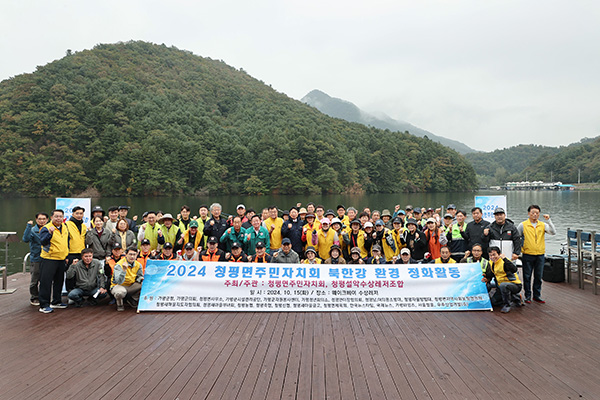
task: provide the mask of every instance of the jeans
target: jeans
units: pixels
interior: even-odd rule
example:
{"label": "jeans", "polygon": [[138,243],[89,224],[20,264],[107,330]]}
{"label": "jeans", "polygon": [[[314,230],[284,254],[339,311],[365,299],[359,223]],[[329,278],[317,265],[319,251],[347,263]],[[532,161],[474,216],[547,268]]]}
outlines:
{"label": "jeans", "polygon": [[[519,294],[522,288],[521,284],[510,282],[503,282],[498,285],[496,284],[495,279],[493,282],[487,284],[488,291],[490,295],[490,298],[492,305],[510,305],[511,302],[518,300],[514,295]],[[491,289],[495,289],[493,293]]]}
{"label": "jeans", "polygon": [[52,295],[52,304],[60,304],[62,301],[62,290],[65,273],[65,260],[54,260],[42,258],[40,265],[39,299],[41,308],[49,307],[51,299],[50,298]]}
{"label": "jeans", "polygon": [[[84,290],[80,288],[75,288],[69,292],[68,297],[69,299],[74,301],[77,303],[79,303],[83,301],[83,296],[86,296],[93,297],[95,293],[100,289],[96,288],[95,288],[91,290]],[[98,294],[97,299],[101,299],[107,296],[107,292],[103,294]]]}
{"label": "jeans", "polygon": [[30,300],[37,300],[39,296],[39,288],[38,288],[40,277],[40,262],[32,262],[31,264],[30,271],[31,277],[29,289],[30,293]]}
{"label": "jeans", "polygon": [[531,278],[533,273],[533,298],[540,299],[541,295],[542,277],[545,259],[545,255],[536,255],[522,254],[523,268],[523,282],[526,299],[531,299],[532,293]]}

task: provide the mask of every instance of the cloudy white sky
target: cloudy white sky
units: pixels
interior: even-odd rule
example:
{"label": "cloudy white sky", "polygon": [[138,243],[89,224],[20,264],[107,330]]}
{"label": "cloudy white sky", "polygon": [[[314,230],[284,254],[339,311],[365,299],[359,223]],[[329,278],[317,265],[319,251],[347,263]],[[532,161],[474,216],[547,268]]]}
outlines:
{"label": "cloudy white sky", "polygon": [[404,120],[436,134],[461,141],[476,149],[488,151],[521,143],[532,143],[556,146],[600,135],[600,1],[496,0],[368,1],[191,1],[60,1],[0,0],[0,79],[34,71],[35,67],[63,57],[67,48],[76,51],[90,48],[97,44],[131,40],[142,40],[176,46],[202,56],[223,60],[296,99],[300,99],[312,89],[319,89],[334,97],[345,99],[368,111],[384,112],[393,118]]}

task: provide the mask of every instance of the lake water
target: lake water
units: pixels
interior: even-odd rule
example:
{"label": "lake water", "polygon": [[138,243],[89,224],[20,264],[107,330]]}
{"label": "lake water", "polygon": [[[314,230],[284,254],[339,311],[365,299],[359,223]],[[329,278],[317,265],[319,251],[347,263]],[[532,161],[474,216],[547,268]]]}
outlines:
{"label": "lake water", "polygon": [[[347,207],[353,206],[359,210],[367,206],[379,210],[386,208],[393,212],[395,203],[403,207],[408,204],[415,206],[436,208],[453,203],[460,209],[470,211],[474,204],[474,195],[507,195],[507,216],[517,224],[527,218],[527,207],[531,204],[538,204],[542,209],[542,213],[550,214],[557,230],[557,236],[547,236],[547,254],[558,254],[562,243],[566,241],[566,228],[600,231],[600,192],[596,191],[569,192],[537,191],[502,192],[492,191],[481,191],[476,193],[440,193],[394,194],[344,195],[305,196],[237,196],[177,197],[125,198],[108,197],[92,199],[92,206],[101,205],[105,210],[112,205],[129,205],[131,209],[128,216],[141,215],[146,210],[160,210],[176,215],[183,204],[189,205],[193,211],[192,215],[197,215],[198,208],[203,204],[209,205],[214,201],[222,204],[224,212],[235,213],[236,205],[242,203],[257,210],[273,204],[277,205],[280,209],[287,209],[299,202],[305,204],[310,201],[334,209],[341,203]],[[19,272],[22,268],[23,257],[29,252],[28,245],[20,241],[27,221],[34,218],[35,213],[39,211],[49,212],[54,208],[55,199],[2,198],[0,202],[2,213],[0,220],[0,231],[4,232],[17,231],[19,239],[19,243],[9,243],[9,272]],[[4,254],[0,253],[0,265],[4,265]]]}

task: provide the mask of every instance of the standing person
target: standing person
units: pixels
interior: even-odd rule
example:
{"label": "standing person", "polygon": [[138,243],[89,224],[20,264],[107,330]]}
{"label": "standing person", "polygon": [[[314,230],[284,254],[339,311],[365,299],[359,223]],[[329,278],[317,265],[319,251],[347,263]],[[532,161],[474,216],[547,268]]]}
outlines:
{"label": "standing person", "polygon": [[[221,216],[222,206],[218,203],[213,203],[210,207],[210,212],[212,216],[207,222],[204,227],[203,234],[208,237],[213,237],[220,238],[224,234],[228,227],[226,219]],[[226,243],[218,243],[218,247],[224,252],[226,248]]]}
{"label": "standing person", "polygon": [[495,246],[500,248],[500,253],[505,254],[510,254],[512,261],[516,261],[521,253],[521,238],[517,228],[511,220],[506,218],[505,210],[498,206],[494,211],[494,215],[495,221],[483,230],[483,239],[484,243],[487,242],[489,247]]}
{"label": "standing person", "polygon": [[115,231],[111,232],[111,236],[109,244],[112,247],[118,243],[122,249],[127,249],[132,247],[137,249],[136,235],[129,227],[127,219],[120,219],[117,224]]}
{"label": "standing person", "polygon": [[111,206],[108,210],[108,221],[105,222],[105,228],[110,232],[115,228],[119,218],[118,206]]}
{"label": "standing person", "polygon": [[[332,229],[330,229],[331,221],[326,217],[321,220],[321,228],[317,232],[316,237],[317,241],[316,246],[316,250],[319,256],[323,261],[329,257],[329,251],[331,247],[334,243],[336,236],[336,232]],[[339,244],[339,238],[338,241]]]}
{"label": "standing person", "polygon": [[[69,231],[69,254],[66,261],[67,267],[73,264],[74,260],[81,258],[81,253],[86,247],[85,239],[86,239],[87,228],[83,222],[83,220],[85,209],[79,206],[75,206],[72,210],[72,216],[65,223]],[[74,279],[66,278],[65,284],[67,292],[68,292],[74,288],[75,283]]]}
{"label": "standing person", "polygon": [[272,255],[281,248],[282,234],[281,230],[284,222],[283,219],[278,217],[278,211],[276,205],[271,205],[273,206],[268,207],[268,218],[264,222],[265,226],[269,232],[270,238],[270,254]]}
{"label": "standing person", "polygon": [[105,212],[102,208],[101,206],[97,205],[98,206],[94,206],[91,210],[91,217],[88,229],[92,229],[94,228],[94,224],[93,222],[96,217],[97,216],[101,216],[104,222],[105,218]]}
{"label": "standing person", "polygon": [[282,238],[289,238],[291,242],[292,248],[296,253],[301,254],[303,253],[302,230],[304,223],[299,216],[298,210],[296,207],[292,207],[289,211],[290,215],[290,219],[282,225],[281,232]]}
{"label": "standing person", "polygon": [[226,252],[230,254],[232,247],[233,243],[243,243],[245,231],[242,227],[242,218],[238,215],[233,218],[232,222],[232,226],[228,228],[223,235],[219,239],[221,243],[226,242]]}
{"label": "standing person", "polygon": [[133,248],[127,249],[126,257],[120,260],[115,266],[111,282],[111,292],[116,300],[117,307],[117,311],[124,311],[124,307],[123,300],[127,300],[128,304],[135,308],[138,302],[141,289],[141,284],[143,280],[143,270],[141,264],[136,260],[137,250]]}
{"label": "standing person", "polygon": [[256,254],[257,243],[259,242],[268,247],[270,243],[270,237],[268,230],[262,226],[262,222],[259,215],[254,215],[251,220],[252,226],[244,231],[245,234],[243,243],[246,245],[248,255],[252,255]]}
{"label": "standing person", "polygon": [[450,248],[452,254],[452,258],[456,261],[460,261],[465,255],[465,253],[468,249],[468,243],[465,239],[465,230],[467,225],[465,222],[466,215],[465,211],[460,210],[455,214],[456,221],[452,223],[449,230],[447,231],[446,236],[448,240],[448,245]]}
{"label": "standing person", "polygon": [[175,224],[173,216],[169,213],[168,213],[163,215],[163,216],[158,222],[161,226],[158,232],[158,236],[157,240],[160,245],[164,245],[164,243],[168,242],[172,244],[178,242],[181,237],[181,231],[179,225]]}
{"label": "standing person", "polygon": [[339,204],[337,207],[337,216],[340,220],[343,226],[349,226],[350,222],[349,216],[347,215],[346,214],[346,209],[343,204]]}
{"label": "standing person", "polygon": [[94,220],[94,228],[86,233],[86,238],[85,240],[86,246],[93,250],[94,258],[103,262],[111,253],[110,245],[109,243],[111,239],[111,232],[104,228],[104,222],[101,217],[96,216]]}
{"label": "standing person", "polygon": [[414,218],[409,218],[406,223],[408,229],[402,233],[401,239],[401,243],[407,247],[411,252],[413,258],[419,262],[423,260],[425,252],[427,251],[428,245],[427,241],[424,234],[418,230],[417,222]]}
{"label": "standing person", "polygon": [[32,220],[28,221],[22,239],[25,242],[29,244],[30,252],[30,263],[31,261],[30,272],[31,275],[29,288],[30,294],[30,304],[33,306],[39,306],[39,284],[40,276],[41,250],[40,231],[48,222],[48,214],[41,212],[35,215],[35,225]]}
{"label": "standing person", "polygon": [[[482,219],[482,211],[480,207],[475,207],[470,210],[474,221],[469,222],[466,227],[464,231],[465,236],[464,236],[467,241],[467,250],[471,250],[474,244],[479,243],[482,247],[483,254],[487,254],[487,245],[484,240],[484,229],[489,226],[489,222]],[[449,216],[452,218],[452,215]]]}
{"label": "standing person", "polygon": [[441,257],[441,248],[447,244],[447,240],[446,236],[438,226],[436,220],[433,218],[429,218],[426,222],[427,229],[425,230],[424,235],[427,241],[429,247],[429,251],[431,255],[431,259],[436,259]]}
{"label": "standing person", "polygon": [[136,215],[131,219],[127,217],[130,207],[125,205],[122,205],[118,207],[119,219],[124,219],[128,222],[129,228],[132,232],[137,233],[138,229],[136,222],[138,217]]}
{"label": "standing person", "polygon": [[203,247],[202,243],[204,242],[202,232],[199,228],[199,224],[197,220],[192,220],[189,225],[189,227],[180,237],[177,243],[176,248],[181,249],[187,246],[188,243],[191,243],[193,248],[199,252]]}
{"label": "standing person", "polygon": [[525,292],[525,302],[530,303],[532,298],[531,283],[531,278],[533,273],[533,300],[539,303],[545,303],[541,296],[542,276],[545,258],[545,234],[556,235],[556,230],[548,214],[543,215],[546,222],[539,221],[539,217],[541,210],[538,205],[530,205],[528,208],[528,219],[519,224],[518,231],[523,238],[522,254],[523,264],[523,277]]}
{"label": "standing person", "polygon": [[180,210],[180,214],[178,220],[174,223],[179,226],[180,231],[183,232],[187,230],[189,226],[189,224],[191,220],[190,216],[191,212],[191,208],[187,205],[183,205]]}
{"label": "standing person", "polygon": [[69,267],[66,273],[67,279],[74,279],[75,283],[74,288],[68,293],[68,298],[73,301],[76,307],[81,307],[84,300],[83,296],[88,296],[88,302],[93,305],[97,304],[96,299],[101,299],[107,296],[107,292],[105,285],[105,277],[104,268],[101,262],[93,258],[93,249],[85,248],[81,254],[81,260]]}
{"label": "standing person", "polygon": [[64,211],[56,209],[51,213],[51,221],[42,227],[40,231],[41,254],[40,273],[39,296],[40,307],[39,311],[43,313],[51,313],[56,308],[60,309],[68,307],[62,301],[62,287],[64,282],[65,266],[65,260],[68,256],[69,250],[68,246],[69,234],[67,226],[63,223]]}
{"label": "standing person", "polygon": [[148,239],[150,246],[151,250],[156,250],[158,247],[158,230],[160,229],[160,225],[157,222],[157,215],[155,211],[148,211],[146,218],[147,218],[147,222],[141,225],[138,234],[138,243],[141,243],[144,239]]}
{"label": "standing person", "polygon": [[[209,210],[207,205],[201,205],[199,208],[199,216],[196,220],[198,224],[198,230],[202,233],[203,233],[205,225],[207,224],[209,219],[210,219],[209,214]],[[203,234],[202,236],[201,243],[202,248],[206,248],[207,238],[208,237]]]}

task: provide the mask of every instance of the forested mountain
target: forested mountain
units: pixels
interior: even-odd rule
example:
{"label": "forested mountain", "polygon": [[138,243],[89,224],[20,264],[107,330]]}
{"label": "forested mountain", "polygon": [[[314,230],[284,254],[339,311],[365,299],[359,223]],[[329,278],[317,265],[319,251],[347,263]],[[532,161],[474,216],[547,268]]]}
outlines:
{"label": "forested mountain", "polygon": [[273,89],[244,72],[217,61],[174,48],[142,42],[97,45],[94,49],[74,53],[37,69],[34,73],[21,75],[0,82],[0,192],[13,195],[73,195],[90,188],[109,195],[162,195],[186,193],[319,193],[471,190],[476,184],[475,173],[470,164],[456,152],[430,140],[334,119]]}
{"label": "forested mountain", "polygon": [[350,122],[355,122],[381,129],[388,129],[392,131],[407,132],[415,136],[424,137],[426,136],[433,141],[438,142],[453,149],[462,154],[470,153],[476,151],[461,142],[436,135],[430,132],[415,126],[407,122],[393,119],[385,115],[377,117],[362,110],[352,103],[342,99],[334,98],[319,90],[313,90],[301,99],[301,101],[314,107],[320,111],[330,116],[343,119]]}
{"label": "forested mountain", "polygon": [[560,181],[564,183],[577,183],[579,170],[581,171],[581,182],[592,183],[600,182],[600,136],[592,140],[583,140],[579,143],[565,147],[561,147],[559,152],[550,157],[539,157],[530,164],[526,170],[531,180],[543,180],[548,181],[551,175],[554,181]]}
{"label": "forested mountain", "polygon": [[[464,156],[472,163],[481,185],[502,185],[509,181],[540,180],[549,182],[551,180],[572,183],[577,181],[577,168],[587,168],[600,165],[600,158],[593,159],[598,156],[599,138],[594,139],[584,138],[579,142],[573,143],[568,146],[552,147],[537,145],[519,145],[490,152],[480,152],[470,153]],[[586,176],[585,182],[596,182],[600,177],[600,168],[596,169],[595,176],[592,168]]]}

